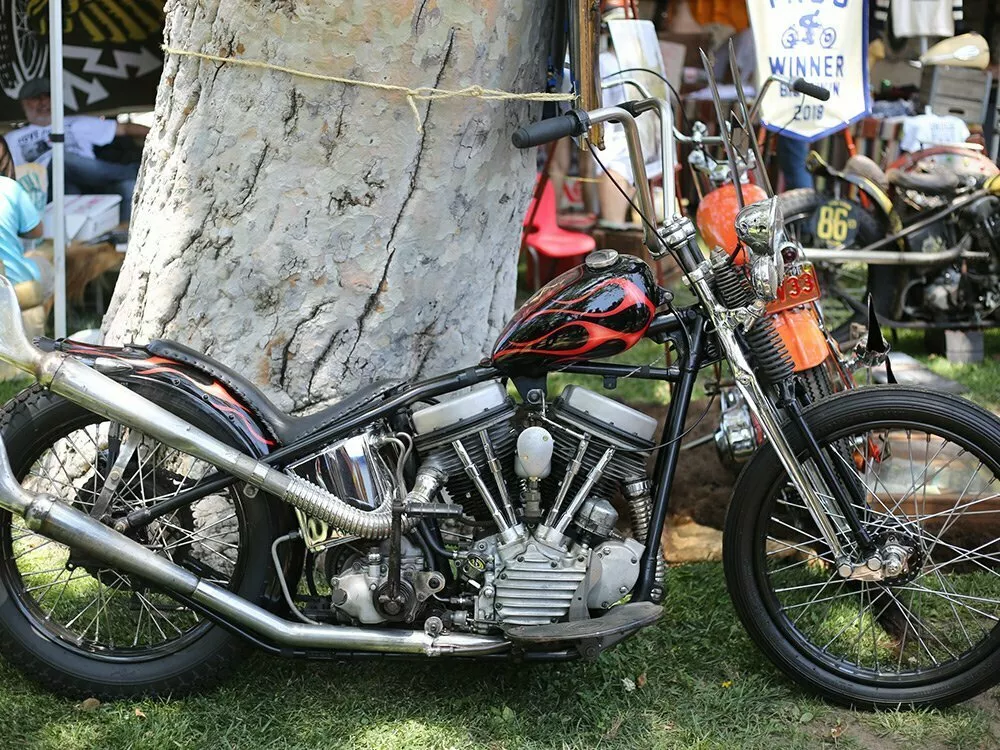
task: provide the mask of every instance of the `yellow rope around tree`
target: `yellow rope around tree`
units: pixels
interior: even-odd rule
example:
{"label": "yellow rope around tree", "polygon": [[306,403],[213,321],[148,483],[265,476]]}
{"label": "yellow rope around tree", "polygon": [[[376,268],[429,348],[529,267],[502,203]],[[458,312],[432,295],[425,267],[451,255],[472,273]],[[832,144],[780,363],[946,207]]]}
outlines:
{"label": "yellow rope around tree", "polygon": [[416,128],[418,133],[422,132],[422,120],[415,100],[431,100],[464,97],[492,100],[555,101],[573,101],[576,97],[572,94],[548,93],[517,93],[485,88],[475,85],[456,90],[442,89],[427,86],[412,88],[400,85],[379,83],[312,72],[274,64],[265,61],[216,55],[164,46],[162,48],[165,54],[198,58],[220,63],[238,65],[246,67],[279,71],[287,74],[314,80],[351,85],[404,94],[416,120]]}

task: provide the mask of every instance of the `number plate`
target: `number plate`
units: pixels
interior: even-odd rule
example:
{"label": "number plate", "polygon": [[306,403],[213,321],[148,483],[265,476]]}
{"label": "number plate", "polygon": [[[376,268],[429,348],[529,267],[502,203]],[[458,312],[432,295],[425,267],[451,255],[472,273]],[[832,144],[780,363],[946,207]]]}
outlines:
{"label": "number plate", "polygon": [[858,225],[859,207],[855,204],[845,200],[837,199],[831,199],[819,206],[813,214],[810,224],[810,229],[819,246],[836,247],[850,245],[854,240],[857,233]]}
{"label": "number plate", "polygon": [[803,262],[789,269],[789,273],[779,287],[776,299],[767,305],[767,312],[772,313],[820,299],[821,291],[813,264]]}

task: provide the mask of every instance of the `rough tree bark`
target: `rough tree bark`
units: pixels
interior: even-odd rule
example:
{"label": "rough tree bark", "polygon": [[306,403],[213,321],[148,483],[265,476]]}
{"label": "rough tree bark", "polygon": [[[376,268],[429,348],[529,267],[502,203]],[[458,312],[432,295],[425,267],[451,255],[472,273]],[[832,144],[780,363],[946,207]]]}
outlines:
{"label": "rough tree bark", "polygon": [[[512,309],[519,227],[533,182],[534,154],[514,151],[508,138],[517,123],[540,112],[537,105],[453,99],[416,103],[424,120],[424,133],[416,133],[413,115],[403,96],[294,77],[284,73],[168,56],[157,96],[156,121],[146,145],[128,254],[105,324],[108,342],[143,341],[162,336],[185,342],[248,375],[286,409],[300,410],[325,399],[340,397],[380,376],[424,376],[479,361]],[[524,0],[417,0],[386,2],[175,0],[167,5],[165,43],[177,48],[270,61],[275,64],[377,82],[457,88],[472,84],[514,91],[540,91],[543,84],[543,27],[548,4]]]}

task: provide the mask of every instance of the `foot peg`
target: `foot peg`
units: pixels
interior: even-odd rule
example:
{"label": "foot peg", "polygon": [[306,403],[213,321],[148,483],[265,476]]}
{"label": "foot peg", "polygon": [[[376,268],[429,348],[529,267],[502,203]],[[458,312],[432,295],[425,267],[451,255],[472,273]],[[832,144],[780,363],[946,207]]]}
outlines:
{"label": "foot peg", "polygon": [[509,626],[504,629],[508,639],[525,650],[549,649],[560,644],[575,647],[583,658],[595,658],[603,651],[646,626],[655,622],[663,615],[663,607],[649,602],[638,602],[614,606],[604,615],[598,618],[545,625]]}

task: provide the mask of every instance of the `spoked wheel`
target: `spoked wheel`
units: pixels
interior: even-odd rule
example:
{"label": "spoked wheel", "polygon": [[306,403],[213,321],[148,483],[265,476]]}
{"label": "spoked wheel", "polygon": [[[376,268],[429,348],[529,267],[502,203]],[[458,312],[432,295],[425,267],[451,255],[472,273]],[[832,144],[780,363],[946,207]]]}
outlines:
{"label": "spoked wheel", "polygon": [[[946,705],[965,699],[1000,680],[1000,468],[1000,425],[994,416],[963,400],[913,389],[881,387],[853,391],[828,399],[807,411],[809,423],[820,445],[840,468],[856,499],[857,515],[875,541],[883,567],[874,580],[847,580],[840,576],[832,553],[769,445],[756,454],[741,475],[727,521],[724,556],[729,591],[740,617],[758,646],[790,677],[838,702],[871,707]],[[846,528],[839,535],[845,550],[865,560]],[[807,455],[801,443],[795,448],[808,470]],[[834,512],[830,517],[839,526],[843,517]]]}
{"label": "spoked wheel", "polygon": [[[70,693],[111,697],[185,691],[222,677],[238,646],[234,637],[163,592],[148,586],[139,578],[111,568],[67,546],[30,531],[22,518],[3,511],[0,515],[0,581],[6,594],[0,604],[0,647],[12,661],[48,687]],[[48,493],[109,524],[138,508],[151,506],[183,491],[213,470],[211,466],[45,392],[32,391],[5,407],[3,434],[14,472],[28,490]],[[128,533],[136,541],[207,580],[257,600],[262,594],[268,575],[268,550],[273,527],[265,503],[247,501],[233,488],[207,496]],[[201,412],[193,410],[184,417],[225,440],[227,432]]]}

